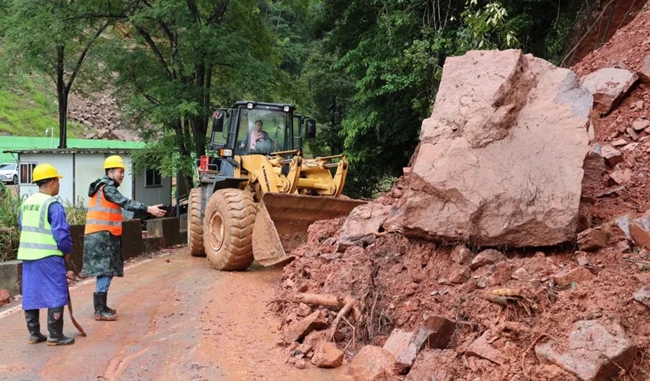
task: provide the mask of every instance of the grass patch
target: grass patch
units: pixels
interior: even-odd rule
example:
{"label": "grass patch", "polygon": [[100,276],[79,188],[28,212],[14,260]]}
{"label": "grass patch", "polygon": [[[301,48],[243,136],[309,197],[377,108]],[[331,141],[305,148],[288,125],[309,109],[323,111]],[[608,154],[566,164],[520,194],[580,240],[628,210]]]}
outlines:
{"label": "grass patch", "polygon": [[83,205],[83,201],[81,197],[77,197],[77,203],[73,204],[66,200],[63,205],[66,213],[66,220],[69,225],[84,225],[86,221],[86,210]]}
{"label": "grass patch", "polygon": [[[44,137],[47,129],[54,127],[55,138],[58,138],[58,104],[55,90],[52,83],[41,78],[30,76],[21,76],[14,78],[8,83],[0,85],[0,130],[15,136],[35,136]],[[74,138],[82,136],[84,129],[83,125],[68,121],[68,138]]]}

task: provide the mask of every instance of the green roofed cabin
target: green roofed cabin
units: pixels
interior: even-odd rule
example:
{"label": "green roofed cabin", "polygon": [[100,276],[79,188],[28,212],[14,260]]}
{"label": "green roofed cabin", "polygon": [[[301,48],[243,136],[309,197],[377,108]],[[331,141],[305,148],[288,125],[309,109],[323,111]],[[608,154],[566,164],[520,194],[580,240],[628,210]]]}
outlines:
{"label": "green roofed cabin", "polygon": [[64,206],[68,205],[83,203],[84,207],[88,205],[88,190],[89,184],[104,175],[103,163],[106,157],[113,155],[121,155],[126,167],[124,180],[119,189],[122,194],[128,198],[135,199],[148,205],[171,204],[172,177],[164,177],[155,169],[134,170],[131,155],[137,148],[66,148],[64,149],[27,149],[5,150],[4,154],[10,154],[14,161],[18,163],[18,192],[21,197],[30,195],[38,191],[38,187],[32,182],[32,172],[34,167],[39,164],[46,163],[52,164],[62,176],[59,197]]}

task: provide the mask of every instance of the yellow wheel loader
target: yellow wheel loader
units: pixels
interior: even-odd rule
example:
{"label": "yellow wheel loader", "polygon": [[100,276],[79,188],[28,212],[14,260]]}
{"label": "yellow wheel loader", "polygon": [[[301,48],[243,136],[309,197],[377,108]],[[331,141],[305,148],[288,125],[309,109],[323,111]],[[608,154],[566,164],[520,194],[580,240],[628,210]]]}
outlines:
{"label": "yellow wheel loader", "polygon": [[188,202],[188,245],[193,256],[206,256],[213,267],[220,270],[245,270],[255,260],[263,266],[284,265],[294,258],[286,253],[306,242],[307,227],[315,221],[347,215],[355,207],[365,202],[341,197],[349,164],[344,155],[340,155],[307,159],[302,156],[302,140],[314,138],[316,131],[315,120],[296,115],[294,105],[246,101],[235,102],[231,109],[218,109],[213,116],[213,129],[209,149],[210,155],[202,156],[198,167],[200,186],[191,190]]}

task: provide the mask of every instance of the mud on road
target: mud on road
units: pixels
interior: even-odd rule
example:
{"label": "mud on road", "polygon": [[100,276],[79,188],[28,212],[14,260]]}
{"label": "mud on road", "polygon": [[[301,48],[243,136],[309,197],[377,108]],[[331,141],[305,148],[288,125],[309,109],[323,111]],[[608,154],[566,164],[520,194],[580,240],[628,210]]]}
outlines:
{"label": "mud on road", "polygon": [[[19,305],[0,312],[0,380],[55,380],[64,379],[87,380],[309,380],[351,380],[345,375],[347,365],[333,370],[320,369],[308,364],[304,371],[286,364],[287,355],[276,345],[279,320],[266,306],[274,298],[273,289],[281,274],[281,269],[252,268],[244,272],[219,272],[212,269],[204,258],[191,257],[186,247],[160,257],[143,261],[128,267],[124,278],[114,278],[109,295],[109,305],[118,310],[119,320],[112,322],[97,322],[93,320],[92,294],[94,290],[94,278],[71,287],[71,293],[75,316],[89,336],[81,337],[75,330],[66,311],[64,333],[77,339],[73,346],[49,347],[44,344],[29,345],[22,311]],[[41,310],[41,331],[46,334],[46,310]]]}

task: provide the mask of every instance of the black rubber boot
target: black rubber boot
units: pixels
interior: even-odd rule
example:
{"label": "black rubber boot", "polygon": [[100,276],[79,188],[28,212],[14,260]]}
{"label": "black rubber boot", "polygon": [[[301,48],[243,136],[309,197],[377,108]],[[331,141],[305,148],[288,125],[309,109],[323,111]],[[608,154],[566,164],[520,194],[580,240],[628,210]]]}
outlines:
{"label": "black rubber boot", "polygon": [[74,344],[75,341],[74,338],[70,338],[63,335],[63,322],[64,308],[62,305],[61,307],[49,308],[48,311],[48,323],[49,337],[47,341],[47,345],[51,346],[66,345]]}
{"label": "black rubber boot", "polygon": [[28,330],[30,334],[29,341],[30,344],[34,344],[46,341],[47,337],[40,332],[40,325],[39,312],[38,308],[33,310],[25,310],[25,317],[27,325]]}
{"label": "black rubber boot", "polygon": [[104,301],[104,305],[105,305],[107,310],[112,314],[117,315],[117,310],[109,307],[107,305],[107,293],[106,291],[104,298],[103,296]]}
{"label": "black rubber boot", "polygon": [[117,315],[109,311],[106,304],[107,293],[94,293],[94,320],[99,321],[113,321],[117,319]]}

